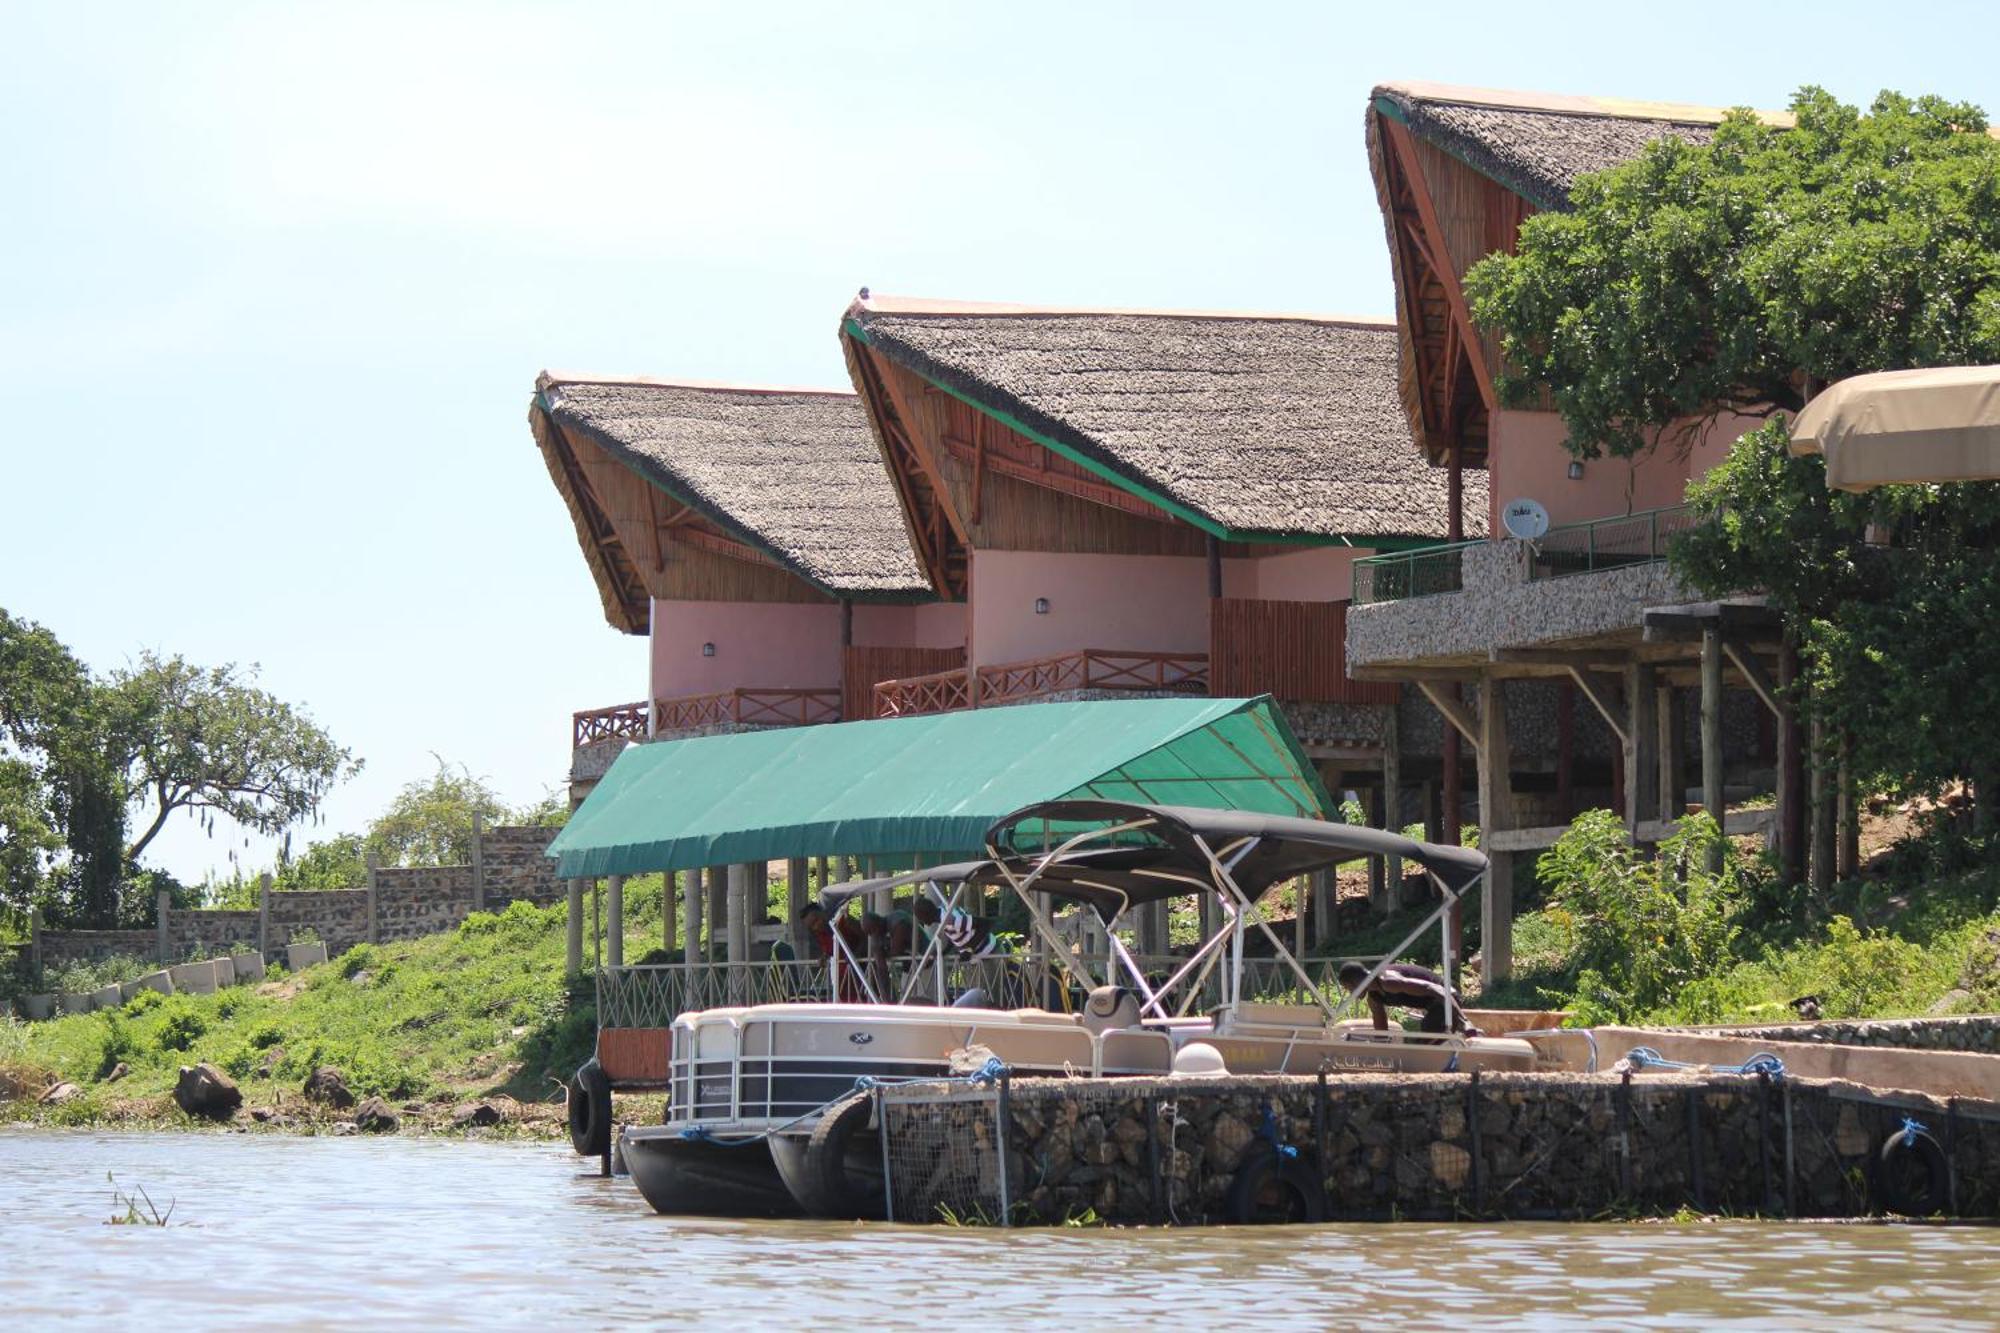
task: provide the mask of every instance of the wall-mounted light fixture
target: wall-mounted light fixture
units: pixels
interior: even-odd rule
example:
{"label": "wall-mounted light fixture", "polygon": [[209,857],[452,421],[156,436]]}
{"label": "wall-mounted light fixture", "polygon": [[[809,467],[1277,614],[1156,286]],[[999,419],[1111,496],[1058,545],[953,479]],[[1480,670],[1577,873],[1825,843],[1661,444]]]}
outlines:
{"label": "wall-mounted light fixture", "polygon": [[1036,615],[1045,615],[1049,613],[1050,608],[1050,604],[1048,599],[1044,597],[1039,597],[1034,600],[1033,608]]}
{"label": "wall-mounted light fixture", "polygon": [[1584,475],[1584,463],[1580,460],[1571,460],[1567,467],[1567,477],[1571,480],[1581,480]]}
{"label": "wall-mounted light fixture", "polygon": [[712,642],[704,642],[701,648],[701,652],[704,657],[713,657],[716,653],[716,645]]}

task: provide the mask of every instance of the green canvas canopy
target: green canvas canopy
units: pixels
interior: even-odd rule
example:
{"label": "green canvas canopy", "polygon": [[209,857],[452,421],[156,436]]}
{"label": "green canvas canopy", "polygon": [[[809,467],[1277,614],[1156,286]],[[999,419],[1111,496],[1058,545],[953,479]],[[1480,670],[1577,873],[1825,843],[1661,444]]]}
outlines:
{"label": "green canvas canopy", "polygon": [[1160,699],[1050,703],[723,735],[631,746],[623,753],[548,848],[562,878],[588,878],[823,855],[873,857],[897,863],[919,855],[941,858],[978,852],[985,829],[1001,817],[1033,802],[1087,797],[1325,818],[1333,803],[1269,697],[1252,699]]}

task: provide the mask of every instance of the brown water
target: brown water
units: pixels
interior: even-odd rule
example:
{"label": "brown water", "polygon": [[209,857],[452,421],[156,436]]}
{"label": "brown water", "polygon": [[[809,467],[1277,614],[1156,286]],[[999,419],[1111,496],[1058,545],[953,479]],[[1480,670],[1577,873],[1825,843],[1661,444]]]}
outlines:
{"label": "brown water", "polygon": [[[1225,1324],[1321,1327],[1394,1317],[1417,1324],[1854,1326],[1993,1327],[2000,1313],[2000,1234],[1986,1229],[1803,1224],[1388,1226],[1157,1231],[1021,1231],[689,1221],[654,1216],[626,1181],[600,1181],[563,1147],[416,1140],[0,1132],[0,1329],[167,1318],[184,1327],[362,1324],[442,1326],[647,1320],[749,1326],[1022,1327],[1060,1317],[1069,1326]],[[104,1226],[114,1206],[106,1172],[176,1207],[168,1229]]]}

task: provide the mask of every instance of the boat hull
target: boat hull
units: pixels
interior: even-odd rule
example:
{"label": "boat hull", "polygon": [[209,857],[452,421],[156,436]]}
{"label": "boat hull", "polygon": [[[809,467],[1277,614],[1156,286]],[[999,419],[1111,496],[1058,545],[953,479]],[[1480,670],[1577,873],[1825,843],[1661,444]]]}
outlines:
{"label": "boat hull", "polygon": [[787,1218],[804,1216],[804,1210],[780,1176],[768,1145],[759,1139],[736,1146],[681,1138],[678,1132],[662,1125],[626,1130],[620,1144],[625,1165],[640,1193],[657,1212],[668,1215],[737,1218]]}

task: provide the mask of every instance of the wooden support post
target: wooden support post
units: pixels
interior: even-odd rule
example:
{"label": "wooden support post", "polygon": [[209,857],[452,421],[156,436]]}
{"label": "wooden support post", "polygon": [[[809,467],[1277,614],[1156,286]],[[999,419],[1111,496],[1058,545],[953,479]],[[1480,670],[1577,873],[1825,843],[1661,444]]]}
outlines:
{"label": "wooden support post", "polygon": [[257,948],[260,956],[267,955],[269,950],[269,896],[271,891],[272,877],[268,872],[260,874],[258,882],[258,911]]}
{"label": "wooden support post", "polygon": [[470,846],[472,889],[472,911],[484,911],[486,902],[483,851],[485,829],[483,813],[475,811],[472,818],[472,834]]}
{"label": "wooden support post", "polygon": [[1220,541],[1215,535],[1208,534],[1205,541],[1208,595],[1211,600],[1221,598],[1223,594],[1223,570]]}
{"label": "wooden support post", "polygon": [[1460,732],[1447,721],[1444,726],[1441,750],[1441,770],[1437,801],[1437,834],[1431,841],[1454,844],[1458,842],[1463,821],[1462,800],[1463,780]]}
{"label": "wooden support post", "polygon": [[1623,754],[1625,807],[1622,812],[1630,836],[1637,843],[1640,824],[1649,819],[1658,807],[1659,762],[1655,752],[1658,742],[1658,724],[1655,714],[1658,702],[1654,666],[1638,661],[1626,668],[1623,689],[1627,711],[1624,720]]}
{"label": "wooden support post", "polygon": [[[1724,795],[1724,761],[1722,719],[1722,640],[1719,624],[1703,629],[1701,667],[1701,741],[1704,808],[1721,828],[1726,818]],[[1724,845],[1719,839],[1708,856],[1710,873],[1720,873],[1724,858]]]}
{"label": "wooden support post", "polygon": [[681,872],[669,870],[662,874],[662,949],[670,954],[677,946],[677,928],[678,906],[677,897],[682,877]]}
{"label": "wooden support post", "polygon": [[1686,813],[1686,718],[1683,693],[1669,684],[1662,684],[1658,691],[1659,735],[1659,819],[1666,823],[1680,818]]}
{"label": "wooden support post", "polygon": [[[1488,671],[1481,681],[1479,790],[1481,839],[1483,846],[1494,833],[1516,827],[1511,781],[1511,756],[1503,683]],[[1488,878],[1481,900],[1482,984],[1486,990],[1512,979],[1513,853],[1490,850]]]}
{"label": "wooden support post", "polygon": [[367,942],[373,944],[378,942],[379,931],[378,916],[378,883],[379,867],[377,854],[371,850],[365,857],[366,876],[365,895],[366,925],[365,936]]}
{"label": "wooden support post", "polygon": [[[1385,709],[1386,719],[1383,742],[1382,777],[1383,814],[1382,827],[1391,834],[1400,832],[1402,825],[1400,738],[1397,733],[1395,709]],[[1403,907],[1402,896],[1403,867],[1401,857],[1391,855],[1383,858],[1389,906],[1392,911]]]}
{"label": "wooden support post", "polygon": [[1445,826],[1442,783],[1433,779],[1422,784],[1423,817],[1426,841],[1436,844],[1443,842]]}
{"label": "wooden support post", "polygon": [[1834,882],[1834,852],[1835,834],[1833,813],[1831,765],[1823,722],[1815,716],[1810,724],[1811,774],[1811,855],[1810,880],[1813,891],[1824,901]]}
{"label": "wooden support post", "polygon": [[583,879],[572,878],[566,881],[566,895],[567,903],[565,964],[567,974],[576,974],[582,970],[583,908]]}
{"label": "wooden support post", "polygon": [[1559,684],[1557,704],[1557,804],[1559,821],[1566,823],[1576,816],[1574,773],[1575,745],[1576,686],[1573,681],[1564,681]]}
{"label": "wooden support post", "polygon": [[606,966],[620,969],[623,965],[624,915],[623,906],[623,892],[626,876],[615,874],[608,877],[608,893],[606,906],[607,928],[605,950]]}
{"label": "wooden support post", "polygon": [[1799,671],[1796,639],[1788,633],[1779,658],[1778,680],[1781,709],[1778,720],[1777,803],[1776,819],[1781,877],[1787,886],[1805,883],[1807,854],[1806,819],[1808,803],[1806,794],[1803,731],[1793,699]]}

